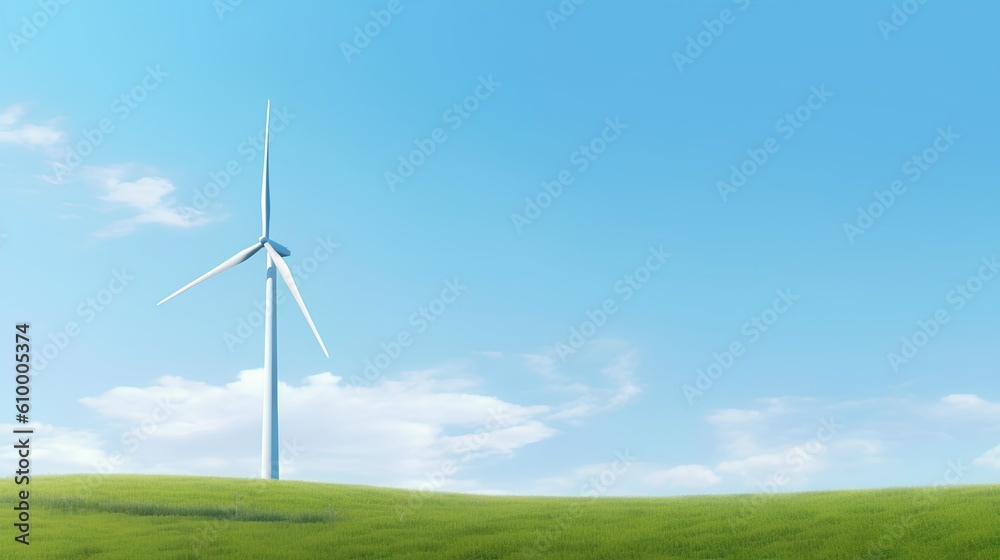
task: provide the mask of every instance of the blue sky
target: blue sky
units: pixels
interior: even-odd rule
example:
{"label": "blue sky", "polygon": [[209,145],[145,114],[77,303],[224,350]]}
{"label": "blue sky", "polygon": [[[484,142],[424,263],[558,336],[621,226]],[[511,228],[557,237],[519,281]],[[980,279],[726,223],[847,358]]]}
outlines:
{"label": "blue sky", "polygon": [[30,321],[35,363],[32,408],[39,472],[126,472],[253,476],[259,466],[263,258],[259,256],[157,308],[156,302],[248,245],[259,235],[260,149],[266,101],[271,99],[271,237],[291,249],[296,281],[332,356],[326,360],[285,289],[278,316],[284,478],[486,493],[645,495],[786,491],[995,481],[1000,473],[1000,396],[996,384],[1000,305],[993,157],[997,150],[995,3],[982,2],[545,2],[413,3],[401,1],[342,4],[269,2],[169,4],[7,3],[1,9],[0,172],[3,321]]}

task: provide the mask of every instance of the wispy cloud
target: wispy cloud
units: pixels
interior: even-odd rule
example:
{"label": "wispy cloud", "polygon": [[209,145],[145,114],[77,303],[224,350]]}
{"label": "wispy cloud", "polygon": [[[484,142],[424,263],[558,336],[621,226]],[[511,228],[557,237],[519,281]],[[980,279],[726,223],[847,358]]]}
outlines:
{"label": "wispy cloud", "polygon": [[52,121],[42,124],[23,123],[21,120],[25,113],[25,106],[21,104],[15,104],[7,107],[0,114],[0,143],[11,144],[31,148],[51,148],[62,142],[65,138],[64,132],[55,128]]}
{"label": "wispy cloud", "polygon": [[556,361],[555,358],[549,355],[537,354],[522,354],[525,366],[532,372],[545,377],[552,377],[555,370]]}
{"label": "wispy cloud", "polygon": [[[33,446],[32,455],[40,464],[44,464],[46,472],[55,473],[67,473],[94,472],[94,466],[105,458],[105,453],[100,450],[104,444],[102,438],[90,431],[60,427],[48,424],[35,423],[33,439],[44,441],[44,445]],[[16,462],[18,458],[16,450],[9,446],[0,453],[0,458],[7,462]],[[23,427],[16,424],[0,424],[0,428],[6,432]]]}
{"label": "wispy cloud", "polygon": [[[83,168],[82,176],[84,183],[97,187],[97,198],[104,203],[100,211],[117,212],[128,215],[116,219],[95,234],[99,237],[111,237],[127,235],[146,225],[156,225],[179,228],[190,228],[210,222],[205,212],[179,204],[170,195],[177,189],[169,179],[146,172],[138,173],[135,163],[104,166],[88,166]],[[13,104],[0,111],[0,144],[43,150],[47,159],[59,159],[59,154],[67,152],[66,134],[55,126],[56,118],[43,123],[25,122],[26,104]],[[57,173],[54,177],[42,176],[43,180],[51,184],[61,185],[67,183],[67,177],[76,177],[76,173]],[[58,219],[74,219],[80,217],[75,214],[62,214]]]}
{"label": "wispy cloud", "polygon": [[646,486],[655,487],[670,486],[684,488],[705,488],[719,483],[723,480],[711,469],[702,465],[692,464],[688,465],[681,465],[669,468],[659,468],[650,470],[641,476],[641,480]]}
{"label": "wispy cloud", "polygon": [[639,396],[642,391],[638,384],[635,372],[637,361],[634,349],[620,352],[610,364],[600,370],[603,378],[611,382],[608,386],[592,386],[580,383],[571,383],[572,389],[581,394],[577,398],[563,405],[555,412],[546,418],[552,420],[566,420],[574,423],[585,417],[593,416],[619,408],[629,403]]}
{"label": "wispy cloud", "polygon": [[941,399],[940,405],[934,408],[934,412],[946,416],[970,419],[990,423],[1000,423],[1000,403],[991,402],[973,394],[952,394]]}
{"label": "wispy cloud", "polygon": [[991,449],[982,455],[973,460],[972,464],[979,466],[985,466],[997,469],[1000,469],[1000,445],[997,446]]}
{"label": "wispy cloud", "polygon": [[128,165],[103,167],[88,167],[86,174],[100,189],[99,198],[110,204],[112,210],[130,211],[131,216],[115,221],[96,234],[100,237],[112,237],[130,234],[143,225],[160,225],[169,227],[188,228],[204,224],[209,221],[204,212],[181,206],[169,195],[177,189],[167,178],[152,176],[145,176],[127,180],[123,178],[135,175],[134,166]]}

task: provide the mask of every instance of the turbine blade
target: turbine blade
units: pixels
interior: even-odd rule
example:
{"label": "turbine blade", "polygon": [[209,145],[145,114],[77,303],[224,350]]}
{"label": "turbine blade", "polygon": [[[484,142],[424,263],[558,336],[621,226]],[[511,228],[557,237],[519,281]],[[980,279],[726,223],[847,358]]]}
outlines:
{"label": "turbine blade", "polygon": [[321,337],[317,330],[294,282],[291,272],[281,256],[270,243],[264,241],[264,246],[278,270],[304,315],[311,329],[327,358],[329,358],[329,354]]}
{"label": "turbine blade", "polygon": [[265,127],[265,135],[264,156],[261,200],[262,220],[262,236],[267,237],[269,233],[270,201],[269,200],[269,174],[268,169],[269,157],[268,152],[269,138],[269,123],[270,101],[268,99]]}
{"label": "turbine blade", "polygon": [[157,303],[159,305],[173,298],[183,292],[211,277],[215,275],[245,261],[259,251],[263,246],[259,241],[253,245],[243,250],[213,269]]}

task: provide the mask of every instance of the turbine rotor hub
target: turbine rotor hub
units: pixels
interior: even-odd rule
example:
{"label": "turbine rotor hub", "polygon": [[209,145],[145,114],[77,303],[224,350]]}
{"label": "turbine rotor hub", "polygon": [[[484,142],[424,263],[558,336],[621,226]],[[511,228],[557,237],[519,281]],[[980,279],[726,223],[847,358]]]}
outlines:
{"label": "turbine rotor hub", "polygon": [[283,257],[291,256],[291,251],[287,248],[279,243],[265,236],[260,236],[259,241],[261,244],[268,243]]}

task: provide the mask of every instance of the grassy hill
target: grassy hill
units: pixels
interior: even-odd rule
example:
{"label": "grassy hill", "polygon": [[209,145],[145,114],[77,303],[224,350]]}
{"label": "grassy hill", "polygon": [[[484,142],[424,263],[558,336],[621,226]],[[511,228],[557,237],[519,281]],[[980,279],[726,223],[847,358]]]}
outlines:
{"label": "grassy hill", "polygon": [[527,558],[668,559],[1000,559],[1000,485],[673,498],[557,498],[473,496],[306,482],[167,476],[87,475],[32,478],[30,546],[14,543],[14,498],[18,489],[10,478],[0,481],[0,525],[4,527],[1,559],[297,559],[504,559]]}

